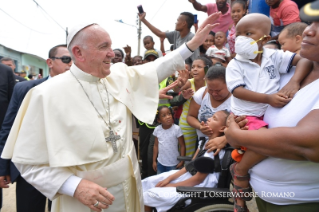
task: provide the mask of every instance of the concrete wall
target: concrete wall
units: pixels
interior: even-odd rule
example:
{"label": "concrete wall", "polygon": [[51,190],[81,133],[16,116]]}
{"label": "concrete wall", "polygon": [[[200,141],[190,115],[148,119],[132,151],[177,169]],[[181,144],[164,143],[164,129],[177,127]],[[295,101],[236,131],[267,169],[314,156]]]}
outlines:
{"label": "concrete wall", "polygon": [[40,57],[33,55],[17,51],[6,47],[0,44],[0,56],[3,57],[8,57],[16,61],[16,72],[19,72],[23,70],[27,71],[27,74],[34,74],[36,75],[40,73],[40,69],[44,70],[43,71],[43,77],[44,77],[48,76],[49,72],[49,70],[46,63],[46,60]]}

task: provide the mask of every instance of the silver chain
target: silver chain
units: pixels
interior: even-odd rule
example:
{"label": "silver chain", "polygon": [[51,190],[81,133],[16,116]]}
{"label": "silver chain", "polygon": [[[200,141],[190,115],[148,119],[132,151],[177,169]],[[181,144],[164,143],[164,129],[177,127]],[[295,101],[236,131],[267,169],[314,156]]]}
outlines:
{"label": "silver chain", "polygon": [[70,71],[71,73],[81,86],[88,99],[89,100],[96,111],[105,123],[107,127],[109,127],[109,130],[112,130],[111,126],[110,117],[110,110],[109,95],[108,91],[103,80],[103,83],[104,87],[107,93],[108,103],[108,109],[109,113],[108,115],[109,121],[109,125],[106,122],[103,117],[99,112],[96,107],[95,107],[93,103],[90,99],[83,86],[81,83],[73,73],[70,69]]}

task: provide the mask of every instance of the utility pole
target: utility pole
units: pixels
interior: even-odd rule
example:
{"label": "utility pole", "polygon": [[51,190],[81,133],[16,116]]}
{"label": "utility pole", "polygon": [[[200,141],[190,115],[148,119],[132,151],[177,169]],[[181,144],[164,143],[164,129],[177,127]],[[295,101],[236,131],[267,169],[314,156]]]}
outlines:
{"label": "utility pole", "polygon": [[137,30],[138,36],[138,54],[136,55],[140,55],[140,49],[141,35],[142,31],[141,24],[141,20],[140,22],[139,17],[137,14],[137,22],[139,26]]}
{"label": "utility pole", "polygon": [[141,36],[142,30],[141,25],[141,21],[139,20],[139,16],[137,15],[136,25],[134,25],[128,24],[124,22],[121,20],[114,20],[117,22],[127,25],[134,27],[137,29],[138,39],[138,50],[137,55],[140,55],[140,50]]}

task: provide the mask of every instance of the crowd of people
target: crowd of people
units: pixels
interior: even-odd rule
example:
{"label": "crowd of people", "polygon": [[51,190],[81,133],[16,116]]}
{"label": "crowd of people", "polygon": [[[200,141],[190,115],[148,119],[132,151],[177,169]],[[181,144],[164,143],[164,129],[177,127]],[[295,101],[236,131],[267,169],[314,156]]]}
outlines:
{"label": "crowd of people", "polygon": [[[151,212],[154,207],[159,212],[169,210],[182,196],[176,192],[176,186],[207,187],[217,187],[220,172],[204,173],[193,169],[193,163],[176,160],[180,156],[189,156],[193,161],[203,157],[224,159],[225,147],[233,146],[232,158],[235,162],[228,168],[233,178],[234,212],[249,212],[246,202],[252,199],[252,189],[259,194],[274,194],[256,198],[259,211],[319,211],[319,182],[316,177],[319,173],[319,149],[316,119],[319,114],[317,85],[319,76],[317,50],[319,43],[319,16],[315,11],[319,10],[319,0],[307,4],[299,11],[297,4],[291,0],[264,0],[270,7],[269,17],[258,13],[249,13],[248,6],[253,0],[238,0],[232,1],[220,0],[204,5],[195,0],[188,0],[195,10],[207,13],[208,18],[199,25],[191,12],[181,12],[177,19],[174,31],[164,32],[152,25],[146,18],[146,12],[139,14],[140,21],[160,39],[160,49],[155,48],[155,37],[149,35],[142,38],[145,50],[142,56],[132,56],[131,46],[112,49],[110,35],[96,23],[84,23],[74,26],[70,31],[66,45],[59,45],[50,49],[47,63],[51,74],[44,79],[27,80],[22,76],[14,76],[15,64],[11,58],[1,58],[0,70],[6,85],[2,93],[0,121],[1,126],[0,137],[0,188],[8,188],[10,183],[16,182],[17,211],[44,212],[46,197],[54,201],[51,209],[51,201],[48,209],[55,212],[62,211],[140,211]],[[135,153],[131,129],[134,120],[139,129],[139,152]],[[293,196],[278,197],[278,193],[293,192]],[[166,38],[171,45],[167,52],[163,43]],[[193,26],[196,34],[191,32]],[[137,155],[141,161],[139,165]]]}

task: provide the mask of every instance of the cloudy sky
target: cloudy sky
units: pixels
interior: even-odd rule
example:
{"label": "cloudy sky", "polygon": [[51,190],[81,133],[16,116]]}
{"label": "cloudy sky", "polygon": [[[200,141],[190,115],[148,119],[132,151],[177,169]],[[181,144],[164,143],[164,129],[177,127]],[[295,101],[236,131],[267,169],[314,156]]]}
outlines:
{"label": "cloudy sky", "polygon": [[[137,55],[137,29],[114,21],[120,19],[129,24],[136,25],[137,5],[142,5],[146,14],[147,20],[162,31],[170,31],[175,29],[175,23],[178,16],[181,12],[187,11],[198,15],[199,22],[207,17],[206,13],[196,11],[188,0],[117,0],[113,1],[109,0],[35,0],[55,21],[54,21],[32,0],[0,0],[0,18],[1,22],[0,39],[0,44],[16,50],[29,53],[34,54],[46,59],[49,49],[54,46],[66,42],[65,28],[85,20],[90,20],[98,23],[106,29],[110,33],[114,48],[125,47],[128,43],[132,48],[132,56]],[[146,26],[142,24],[142,38],[147,35],[153,35],[155,42],[155,48],[160,48],[160,42],[158,38],[150,32]],[[211,2],[215,2],[215,0],[198,0],[203,4]],[[169,45],[167,41],[165,43],[165,50],[169,49]],[[141,43],[141,54],[144,50],[144,46]],[[192,28],[193,33],[195,28]]]}

